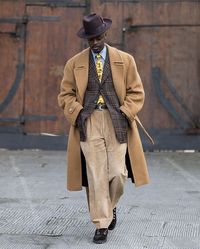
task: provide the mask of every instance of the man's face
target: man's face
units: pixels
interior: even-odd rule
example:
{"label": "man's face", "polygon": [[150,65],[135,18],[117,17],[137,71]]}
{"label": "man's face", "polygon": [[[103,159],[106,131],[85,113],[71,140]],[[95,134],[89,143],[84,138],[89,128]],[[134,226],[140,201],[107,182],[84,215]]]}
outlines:
{"label": "man's face", "polygon": [[106,33],[104,33],[98,36],[93,38],[89,38],[88,41],[88,43],[90,47],[94,53],[100,53],[104,47],[106,37]]}

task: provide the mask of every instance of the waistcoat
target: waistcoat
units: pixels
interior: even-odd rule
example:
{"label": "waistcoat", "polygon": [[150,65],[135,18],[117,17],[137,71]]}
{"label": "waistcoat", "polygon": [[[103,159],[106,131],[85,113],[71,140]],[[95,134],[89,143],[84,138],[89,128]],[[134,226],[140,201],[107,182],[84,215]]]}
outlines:
{"label": "waistcoat", "polygon": [[78,125],[80,133],[80,140],[85,141],[87,136],[86,131],[86,122],[87,118],[91,115],[95,108],[98,98],[100,94],[102,95],[109,111],[115,132],[117,140],[121,143],[127,142],[127,138],[128,120],[122,114],[119,108],[120,104],[114,87],[109,59],[108,50],[107,51],[106,58],[105,60],[102,79],[100,83],[97,75],[95,63],[91,51],[89,57],[89,69],[88,82],[84,98],[83,104],[83,108],[78,118]]}

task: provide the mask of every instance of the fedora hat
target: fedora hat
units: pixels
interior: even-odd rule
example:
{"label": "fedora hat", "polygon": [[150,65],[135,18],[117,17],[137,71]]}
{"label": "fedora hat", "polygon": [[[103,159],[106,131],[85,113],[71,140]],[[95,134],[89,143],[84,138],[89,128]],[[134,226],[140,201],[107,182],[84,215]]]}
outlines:
{"label": "fedora hat", "polygon": [[92,38],[100,35],[110,28],[111,24],[112,24],[112,20],[107,18],[103,18],[95,13],[94,13],[84,16],[83,21],[83,26],[77,33],[77,35],[81,38]]}

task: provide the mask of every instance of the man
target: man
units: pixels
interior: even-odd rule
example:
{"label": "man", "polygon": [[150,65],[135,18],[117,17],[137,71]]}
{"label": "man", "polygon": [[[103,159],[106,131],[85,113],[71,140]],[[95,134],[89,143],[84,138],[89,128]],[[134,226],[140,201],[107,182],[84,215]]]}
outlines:
{"label": "man", "polygon": [[64,75],[61,85],[61,89],[58,99],[59,105],[64,109],[64,113],[67,119],[71,124],[68,141],[67,158],[68,163],[67,186],[68,190],[76,191],[82,189],[82,186],[86,186],[90,214],[96,229],[93,241],[100,244],[106,242],[108,231],[114,229],[117,221],[116,212],[116,206],[123,192],[125,182],[127,177],[131,177],[136,186],[140,186],[149,182],[148,172],[136,122],[142,126],[137,116],[143,105],[144,101],[144,92],[141,80],[137,70],[135,62],[132,56],[115,48],[111,47],[105,43],[106,37],[106,31],[110,28],[112,21],[94,13],[88,15],[83,18],[83,27],[78,31],[77,35],[81,38],[88,40],[89,47],[73,57],[66,64],[64,71]]}

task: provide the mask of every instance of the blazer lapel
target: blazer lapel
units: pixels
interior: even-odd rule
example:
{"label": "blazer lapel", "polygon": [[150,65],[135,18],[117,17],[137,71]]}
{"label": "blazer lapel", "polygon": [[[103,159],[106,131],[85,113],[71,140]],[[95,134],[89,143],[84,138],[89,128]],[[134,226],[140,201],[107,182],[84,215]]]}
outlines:
{"label": "blazer lapel", "polygon": [[82,104],[83,102],[84,96],[87,86],[88,82],[88,78],[89,60],[89,48],[88,48],[82,52],[79,56],[76,62],[75,63],[74,73],[76,82],[76,85],[78,90],[78,94],[80,98]]}
{"label": "blazer lapel", "polygon": [[109,66],[110,66],[108,58],[109,58],[108,51],[107,49],[106,57],[104,65],[102,78],[101,83],[102,84],[104,84],[105,81],[108,76],[110,69],[109,71]]}
{"label": "blazer lapel", "polygon": [[95,62],[93,58],[91,51],[89,57],[90,57],[89,60],[89,67],[92,67],[90,69],[93,74],[93,75],[96,79],[96,82],[100,83],[99,80],[96,68]]}

